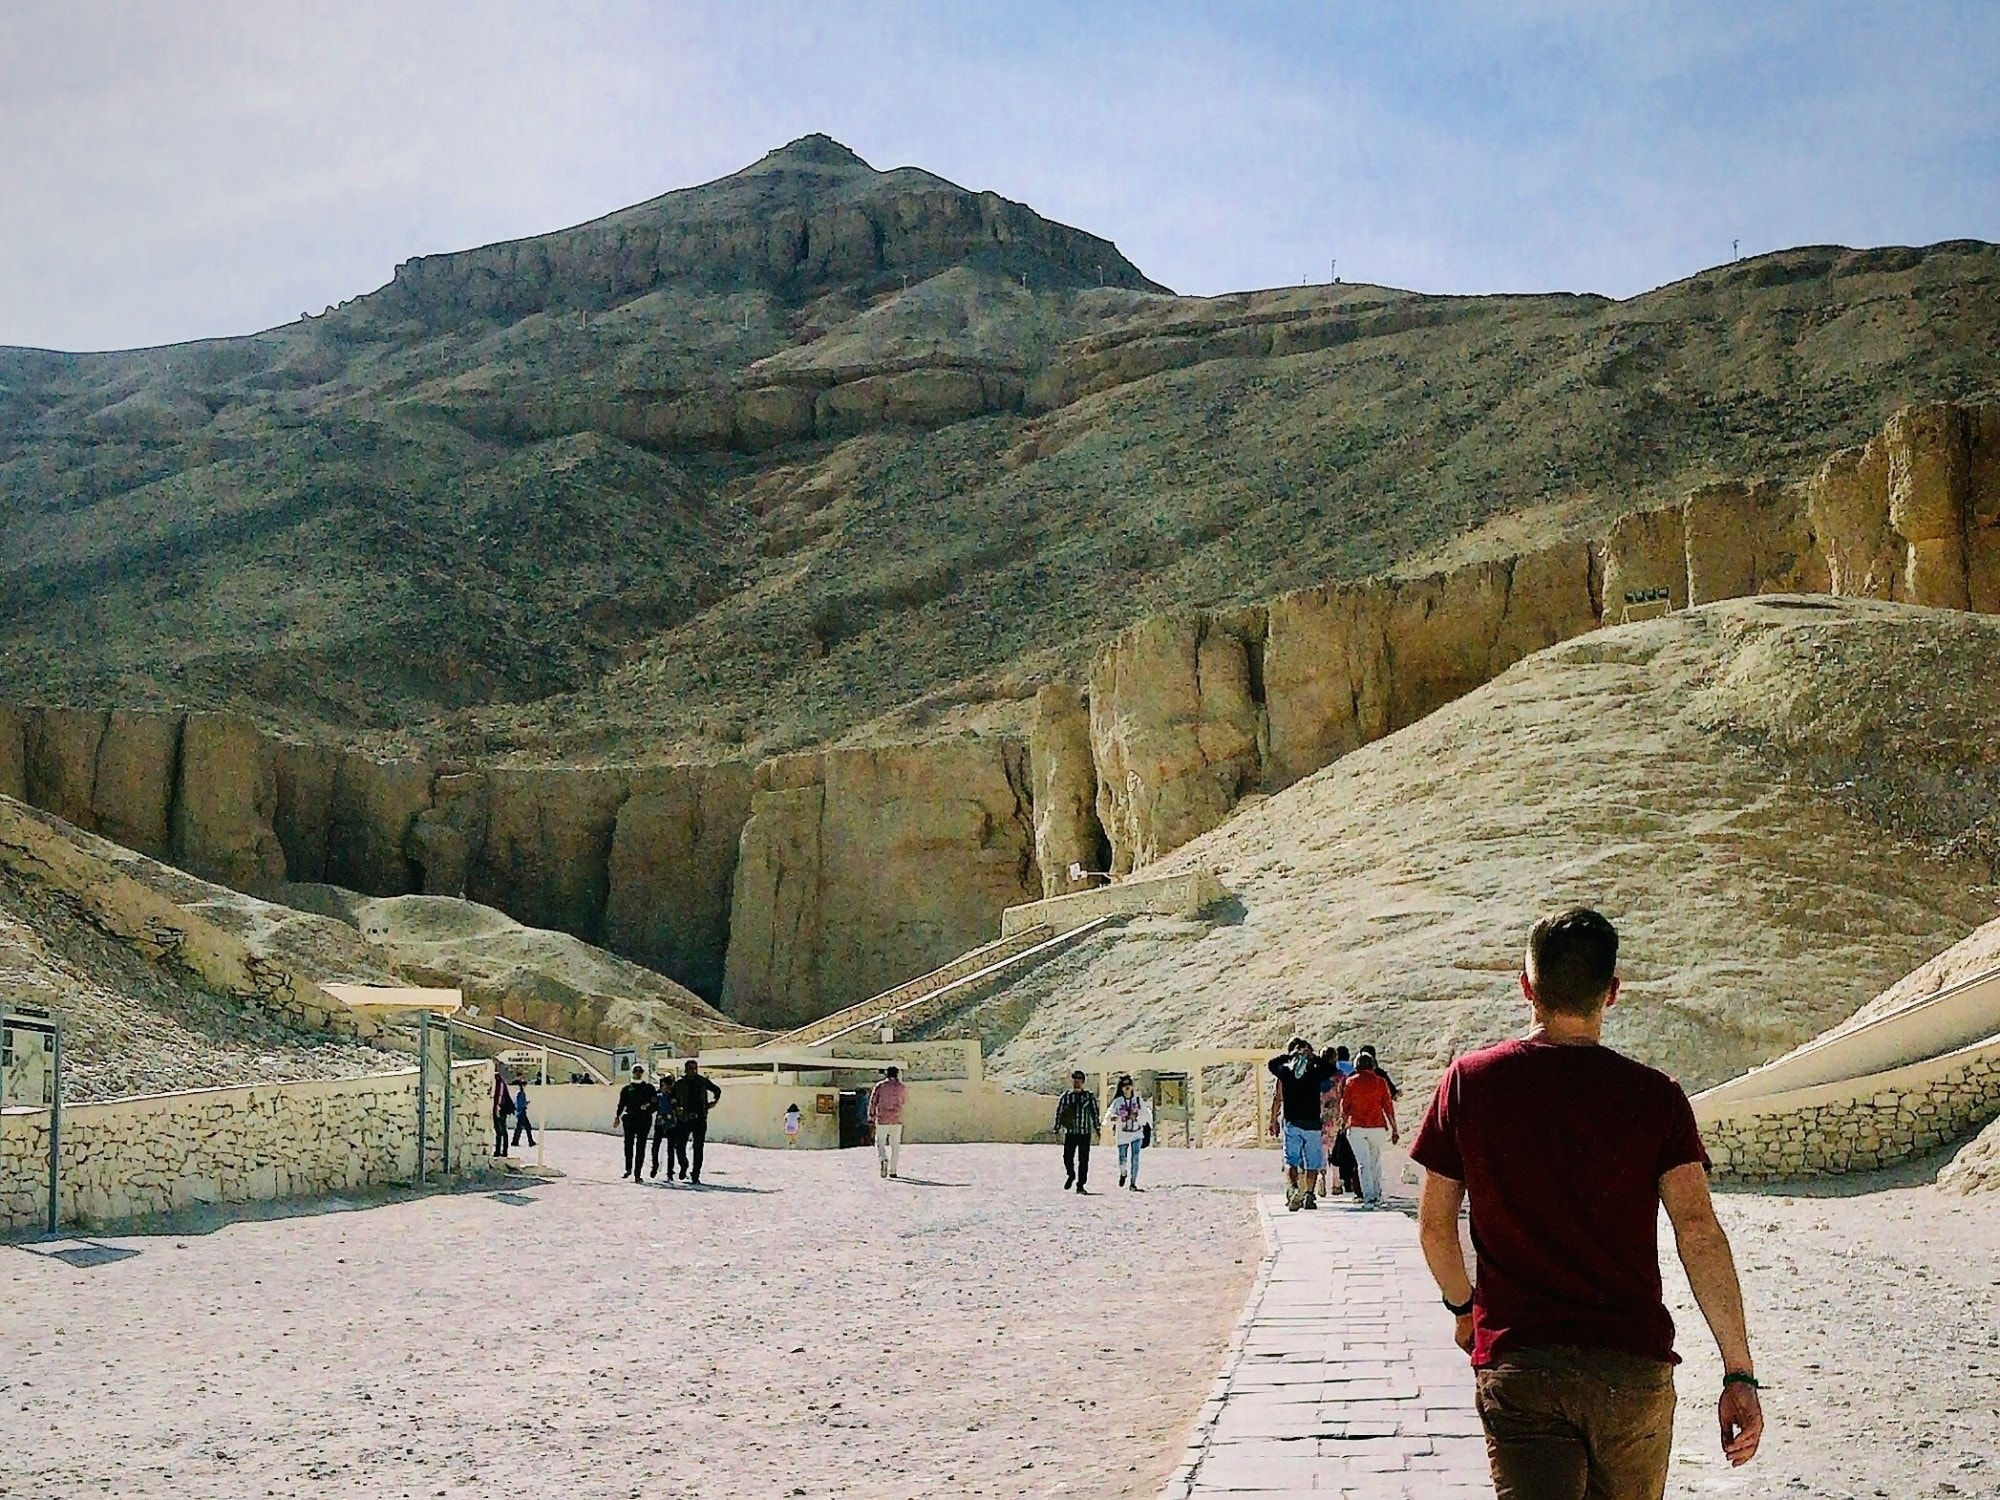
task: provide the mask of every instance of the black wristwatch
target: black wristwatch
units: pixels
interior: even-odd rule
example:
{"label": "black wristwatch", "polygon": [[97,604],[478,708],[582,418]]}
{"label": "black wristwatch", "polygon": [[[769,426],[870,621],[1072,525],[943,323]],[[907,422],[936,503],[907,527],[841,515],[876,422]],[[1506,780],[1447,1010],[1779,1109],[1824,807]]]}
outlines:
{"label": "black wristwatch", "polygon": [[1470,1296],[1463,1304],[1455,1304],[1446,1296],[1442,1301],[1446,1309],[1456,1317],[1463,1317],[1468,1315],[1472,1312],[1474,1304],[1473,1300]]}

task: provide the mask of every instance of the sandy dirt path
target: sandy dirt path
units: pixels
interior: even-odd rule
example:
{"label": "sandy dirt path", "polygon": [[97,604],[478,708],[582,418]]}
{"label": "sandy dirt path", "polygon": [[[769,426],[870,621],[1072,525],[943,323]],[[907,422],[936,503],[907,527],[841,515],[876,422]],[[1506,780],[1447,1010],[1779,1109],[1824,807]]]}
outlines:
{"label": "sandy dirt path", "polygon": [[1149,1153],[1146,1194],[1112,1192],[1116,1164],[1100,1152],[1090,1199],[1063,1193],[1054,1147],[910,1147],[900,1183],[879,1180],[871,1151],[776,1153],[714,1148],[703,1191],[619,1182],[618,1143],[609,1137],[555,1134],[548,1157],[567,1177],[507,1196],[467,1193],[171,1235],[95,1240],[127,1256],[80,1267],[19,1247],[0,1247],[0,1497],[522,1496],[1151,1496],[1174,1464],[1263,1252],[1252,1200],[1271,1157],[1226,1151]]}
{"label": "sandy dirt path", "polygon": [[1769,1427],[1763,1450],[1751,1466],[1731,1471],[1719,1457],[1712,1398],[1721,1374],[1710,1338],[1665,1239],[1668,1290],[1685,1362],[1679,1374],[1674,1473],[1668,1494],[1858,1500],[2000,1496],[2000,1197],[1960,1198],[1924,1185],[1888,1186],[1918,1173],[1832,1179],[1791,1191],[1724,1191],[1717,1199],[1743,1278]]}

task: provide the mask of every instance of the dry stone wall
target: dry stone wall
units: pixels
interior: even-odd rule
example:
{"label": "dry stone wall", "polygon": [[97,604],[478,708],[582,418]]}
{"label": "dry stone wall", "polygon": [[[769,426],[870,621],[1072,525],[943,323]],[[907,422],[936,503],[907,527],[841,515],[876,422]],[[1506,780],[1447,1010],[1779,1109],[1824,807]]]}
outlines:
{"label": "dry stone wall", "polygon": [[1705,1123],[1701,1132],[1719,1174],[1750,1181],[1866,1170],[1891,1165],[1942,1147],[2000,1115],[2000,1048],[1991,1055],[1973,1055],[1935,1076],[1909,1086],[1872,1088],[1867,1092],[1764,1115]]}
{"label": "dry stone wall", "polygon": [[[90,1228],[193,1207],[322,1195],[414,1180],[416,1173],[416,1070],[368,1077],[219,1088],[67,1106],[61,1120],[59,1221]],[[8,1109],[0,1115],[0,1232],[30,1231],[45,1225],[49,1114],[47,1109]],[[490,1156],[490,1065],[480,1062],[457,1065],[452,1077],[454,1127],[449,1170],[459,1173],[480,1169]],[[442,1170],[441,1087],[433,1083],[429,1132],[431,1171]]]}

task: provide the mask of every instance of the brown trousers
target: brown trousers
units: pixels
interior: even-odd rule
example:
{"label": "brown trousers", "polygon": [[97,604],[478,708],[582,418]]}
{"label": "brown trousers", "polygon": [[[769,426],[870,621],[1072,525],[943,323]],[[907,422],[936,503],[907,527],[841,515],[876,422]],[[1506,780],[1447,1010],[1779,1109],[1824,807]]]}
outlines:
{"label": "brown trousers", "polygon": [[1668,1475],[1675,1403],[1672,1367],[1639,1356],[1599,1349],[1552,1348],[1513,1351],[1477,1374],[1477,1408],[1483,1425],[1498,1500],[1661,1500]]}

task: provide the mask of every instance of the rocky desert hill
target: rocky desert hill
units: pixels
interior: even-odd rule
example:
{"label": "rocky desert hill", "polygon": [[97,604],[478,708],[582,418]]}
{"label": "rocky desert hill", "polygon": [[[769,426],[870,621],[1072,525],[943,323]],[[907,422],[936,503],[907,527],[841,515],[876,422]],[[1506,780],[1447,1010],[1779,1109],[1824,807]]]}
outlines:
{"label": "rocky desert hill", "polygon": [[1626,995],[1609,1019],[1608,1038],[1700,1089],[1817,1035],[1994,916],[2000,867],[2000,619],[1882,602],[1777,595],[1708,605],[1587,635],[1528,657],[1487,685],[1268,798],[1252,798],[1227,823],[1157,862],[1149,873],[1207,864],[1222,877],[1234,904],[1198,923],[1148,918],[1090,940],[948,1026],[984,1036],[999,1076],[1042,1087],[1077,1055],[1103,1049],[1314,1037],[1373,1043],[1417,1097],[1454,1053],[1517,1029],[1524,1015],[1514,983],[1528,926],[1547,907],[1582,900],[1604,908],[1624,931]]}
{"label": "rocky desert hill", "polygon": [[[993,936],[1004,906],[1067,888],[1070,865],[1122,873],[1160,859],[1254,802],[1473,690],[1527,654],[1647,608],[1798,589],[2000,611],[2000,404],[1945,400],[2000,385],[2000,249],[1964,241],[1917,249],[1808,248],[1723,267],[1624,303],[1581,295],[1453,298],[1346,285],[1182,299],[1151,283],[1107,242],[911,168],[879,173],[827,138],[807,137],[731,177],[537,239],[407,262],[381,290],[258,337],[102,356],[0,352],[0,792],[259,901],[324,886],[343,919],[380,900],[452,919],[412,940],[488,983],[510,971],[511,921],[617,954],[738,1020],[785,1026],[859,1000]],[[556,969],[611,970],[545,949]]]}
{"label": "rocky desert hill", "polygon": [[1910,400],[1962,397],[2000,384],[2000,251],[1967,241],[1916,249],[1803,248],[1719,268],[1623,303],[1587,295],[1448,297],[1345,284],[1185,299],[1157,287],[1104,240],[912,168],[880,173],[826,137],[806,137],[733,176],[539,238],[406,262],[381,290],[259,336],[100,356],[0,350],[0,697],[110,707],[231,707],[315,739],[443,755],[635,761],[759,755],[853,735],[898,738],[1022,724],[1026,697],[1134,619],[1172,607],[1222,605],[1422,561],[1459,561],[1606,530],[1615,517],[1719,477],[1796,476]]}

